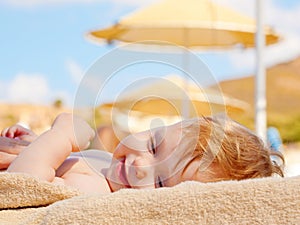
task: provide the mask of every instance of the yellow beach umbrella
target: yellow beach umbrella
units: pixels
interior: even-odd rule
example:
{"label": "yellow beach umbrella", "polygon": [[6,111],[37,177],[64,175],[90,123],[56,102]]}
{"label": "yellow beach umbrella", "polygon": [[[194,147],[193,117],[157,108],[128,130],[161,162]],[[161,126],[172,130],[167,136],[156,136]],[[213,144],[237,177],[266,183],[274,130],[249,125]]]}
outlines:
{"label": "yellow beach umbrella", "polygon": [[235,99],[220,93],[212,89],[202,89],[193,83],[186,83],[183,77],[175,76],[167,76],[167,77],[149,82],[143,86],[138,87],[124,94],[114,102],[106,103],[102,104],[99,108],[103,111],[107,111],[116,110],[125,114],[139,114],[135,112],[143,113],[144,115],[171,116],[175,116],[180,117],[182,108],[183,94],[188,98],[190,108],[188,117],[193,117],[225,112],[229,114],[234,113],[240,113],[244,111],[249,107],[248,104],[240,100]]}
{"label": "yellow beach umbrella", "polygon": [[[122,18],[114,25],[104,29],[91,31],[88,36],[98,42],[105,39],[109,43],[115,40],[125,42],[136,42],[148,40],[160,42],[165,41],[174,44],[191,48],[229,48],[239,44],[245,47],[253,47],[255,43],[256,24],[255,20],[224,6],[217,5],[208,0],[165,0],[135,12]],[[279,38],[270,27],[265,27],[265,32],[266,44],[276,43]]]}

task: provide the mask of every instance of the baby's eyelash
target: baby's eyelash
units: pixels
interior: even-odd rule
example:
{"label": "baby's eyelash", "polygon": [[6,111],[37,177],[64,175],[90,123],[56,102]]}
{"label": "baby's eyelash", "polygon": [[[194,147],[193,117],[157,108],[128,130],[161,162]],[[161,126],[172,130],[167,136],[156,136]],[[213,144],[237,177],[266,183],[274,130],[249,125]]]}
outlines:
{"label": "baby's eyelash", "polygon": [[150,133],[149,142],[149,147],[148,147],[151,154],[155,155],[156,153],[156,146],[155,141],[152,135]]}
{"label": "baby's eyelash", "polygon": [[164,185],[160,177],[158,175],[157,180],[156,184],[157,182],[157,187],[155,188],[159,188],[164,187]]}

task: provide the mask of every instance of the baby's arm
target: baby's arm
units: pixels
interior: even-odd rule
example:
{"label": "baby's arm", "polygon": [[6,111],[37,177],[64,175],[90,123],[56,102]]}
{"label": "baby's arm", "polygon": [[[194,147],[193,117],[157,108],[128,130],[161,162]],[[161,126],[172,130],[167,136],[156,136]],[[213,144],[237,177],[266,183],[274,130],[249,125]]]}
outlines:
{"label": "baby's arm", "polygon": [[57,169],[71,153],[71,151],[78,151],[88,147],[89,141],[94,137],[94,132],[90,126],[83,120],[71,114],[62,113],[56,118],[50,130],[47,131],[41,135],[20,153],[7,169],[8,172],[23,172],[40,178],[47,181],[52,182],[55,177],[55,173]]}

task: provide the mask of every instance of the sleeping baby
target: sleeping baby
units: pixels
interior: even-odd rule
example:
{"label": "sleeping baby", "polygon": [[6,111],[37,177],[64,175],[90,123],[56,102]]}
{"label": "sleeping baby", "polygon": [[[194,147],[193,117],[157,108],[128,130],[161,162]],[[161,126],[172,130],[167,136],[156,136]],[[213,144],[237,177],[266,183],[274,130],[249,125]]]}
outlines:
{"label": "sleeping baby", "polygon": [[16,157],[11,157],[11,162],[7,163],[7,172],[14,173],[26,173],[38,178],[52,183],[70,186],[87,193],[109,193],[117,191],[123,188],[134,188],[138,189],[170,187],[185,181],[192,180],[202,182],[212,182],[224,180],[239,180],[258,177],[266,177],[275,174],[283,176],[282,168],[275,162],[271,160],[271,156],[276,156],[283,160],[283,156],[278,152],[274,152],[266,147],[263,143],[253,132],[229,118],[203,117],[184,120],[173,125],[156,128],[130,135],[123,139],[112,154],[101,150],[85,150],[94,136],[94,130],[81,118],[72,114],[61,113],[54,121],[50,129],[38,136],[31,131],[19,125],[15,125],[2,131],[2,136],[15,139],[29,140],[30,144],[23,149]]}

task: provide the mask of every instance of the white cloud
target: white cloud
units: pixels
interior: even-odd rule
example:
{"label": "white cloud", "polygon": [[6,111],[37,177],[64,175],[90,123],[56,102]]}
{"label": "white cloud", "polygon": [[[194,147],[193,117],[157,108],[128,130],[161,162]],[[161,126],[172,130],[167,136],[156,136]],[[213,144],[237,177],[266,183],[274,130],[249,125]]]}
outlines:
{"label": "white cloud", "polygon": [[285,9],[272,5],[268,6],[268,11],[267,9],[265,13],[266,15],[266,22],[267,24],[271,24],[278,32],[282,32],[283,34],[288,33],[295,33],[300,34],[300,25],[298,21],[300,20],[300,3],[299,5],[292,8]]}
{"label": "white cloud", "polygon": [[[222,5],[231,8],[254,18],[255,16],[255,1],[250,1],[232,0],[213,0],[214,3],[218,5]],[[268,0],[264,0],[265,2],[270,1]]]}
{"label": "white cloud", "polygon": [[69,59],[65,62],[65,66],[70,76],[72,81],[76,83],[74,84],[79,84],[84,75],[84,71],[79,64],[74,61]]}
{"label": "white cloud", "polygon": [[[275,65],[279,63],[286,62],[290,61],[300,56],[300,48],[299,44],[300,40],[299,36],[289,35],[284,38],[281,42],[273,46],[269,46],[265,47],[263,54],[264,54],[264,62],[267,68]],[[241,71],[243,70],[250,71],[254,71],[256,65],[255,56],[255,49],[251,49],[239,52],[235,51],[227,55],[231,63],[236,69]]]}
{"label": "white cloud", "polygon": [[72,97],[68,92],[62,91],[52,90],[49,86],[48,82],[46,78],[46,75],[34,73],[34,74],[19,73],[10,80],[8,81],[0,81],[0,89],[1,87],[0,100],[3,102],[15,103],[36,104],[43,104],[41,105],[52,104],[56,99],[61,99],[65,105],[71,105],[73,101]]}
{"label": "white cloud", "polygon": [[51,94],[47,81],[42,74],[29,74],[19,73],[10,81],[2,82],[2,88],[6,91],[1,94],[1,98],[5,101],[16,103],[36,103],[43,104],[48,103],[50,94]]}
{"label": "white cloud", "polygon": [[16,0],[2,0],[0,3],[11,6],[16,7],[26,7],[30,8],[31,7],[55,5],[71,4],[78,3],[89,3],[96,2],[96,0],[56,0],[22,0],[24,1]]}
{"label": "white cloud", "polygon": [[289,61],[295,59],[295,58],[300,56],[300,48],[299,44],[300,40],[300,36],[292,34],[291,34],[284,36],[282,41],[273,47],[269,47],[267,51],[266,52],[266,62],[267,66],[271,66],[279,63]]}
{"label": "white cloud", "polygon": [[72,81],[76,84],[77,88],[77,91],[73,97],[76,98],[76,104],[79,105],[92,105],[94,104],[94,100],[100,91],[99,88],[101,89],[101,85],[100,85],[103,80],[100,74],[95,74],[89,70],[87,74],[85,72],[78,63],[73,60],[68,59],[65,63],[65,66],[70,76]]}
{"label": "white cloud", "polygon": [[110,0],[113,2],[119,4],[124,4],[131,5],[142,6],[154,3],[154,2],[158,2],[160,0]]}
{"label": "white cloud", "polygon": [[3,4],[15,7],[24,7],[29,8],[43,6],[63,5],[68,4],[78,4],[76,3],[85,4],[97,3],[106,2],[112,2],[118,4],[134,5],[139,6],[145,5],[156,1],[154,0],[0,0],[0,4]]}

